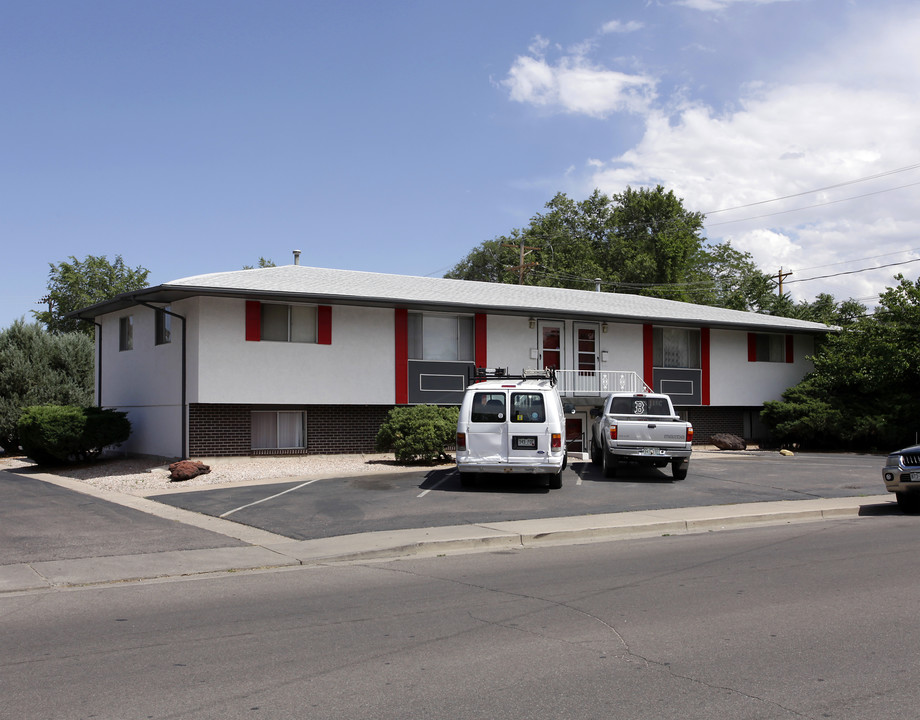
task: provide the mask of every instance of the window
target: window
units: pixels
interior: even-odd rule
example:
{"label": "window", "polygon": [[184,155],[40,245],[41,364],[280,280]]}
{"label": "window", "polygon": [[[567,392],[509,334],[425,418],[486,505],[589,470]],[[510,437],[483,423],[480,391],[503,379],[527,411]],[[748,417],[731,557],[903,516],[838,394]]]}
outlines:
{"label": "window", "polygon": [[470,316],[457,316],[408,313],[409,359],[441,361],[474,361],[474,318]]}
{"label": "window", "polygon": [[301,411],[253,411],[251,421],[251,449],[296,449],[305,447],[305,413]]}
{"label": "window", "polygon": [[700,331],[692,329],[658,327],[654,329],[653,344],[653,365],[660,368],[690,368],[697,369],[701,368],[700,359]]}
{"label": "window", "polygon": [[261,303],[261,339],[267,341],[316,343],[316,308],[307,306]]}
{"label": "window", "polygon": [[478,392],[474,394],[473,405],[470,416],[471,422],[504,422],[506,417],[505,412],[505,406],[506,398],[504,393],[498,393]]}
{"label": "window", "polygon": [[792,336],[776,334],[750,333],[748,337],[748,358],[750,362],[774,362],[779,363],[794,361],[793,355]]}
{"label": "window", "polygon": [[119,318],[119,351],[129,351],[133,349],[133,316],[129,315]]}
{"label": "window", "polygon": [[540,393],[512,393],[511,403],[512,407],[511,414],[511,421],[518,423],[542,423],[546,421],[546,417],[544,401],[544,396]]}
{"label": "window", "polygon": [[171,342],[171,316],[166,312],[170,310],[170,305],[164,308],[156,311],[155,322],[155,345],[167,344]]}

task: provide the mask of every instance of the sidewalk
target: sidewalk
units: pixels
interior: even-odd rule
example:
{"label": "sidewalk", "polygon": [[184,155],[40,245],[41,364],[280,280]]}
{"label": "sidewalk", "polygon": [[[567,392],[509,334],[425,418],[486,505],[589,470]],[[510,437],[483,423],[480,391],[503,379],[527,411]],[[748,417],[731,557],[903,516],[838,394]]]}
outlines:
{"label": "sidewalk", "polygon": [[516,548],[531,548],[557,544],[574,544],[632,538],[698,533],[745,527],[806,522],[836,518],[857,517],[864,506],[892,503],[892,495],[769,502],[515,521],[368,533],[302,541],[297,541],[240,524],[167,506],[148,499],[92,489],[79,482],[45,475],[44,480],[132,508],[241,540],[242,546],[24,563],[0,566],[0,593],[22,592],[265,569]]}

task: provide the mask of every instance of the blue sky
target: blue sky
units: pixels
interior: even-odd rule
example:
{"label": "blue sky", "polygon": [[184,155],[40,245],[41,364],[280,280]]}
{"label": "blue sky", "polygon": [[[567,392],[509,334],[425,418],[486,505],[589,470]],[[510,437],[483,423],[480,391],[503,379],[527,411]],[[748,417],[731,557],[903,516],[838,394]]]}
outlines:
{"label": "blue sky", "polygon": [[749,251],[765,271],[792,270],[786,289],[807,300],[822,291],[871,303],[899,270],[915,280],[920,256],[920,43],[920,5],[889,0],[662,0],[649,2],[489,0],[403,2],[183,0],[84,2],[0,2],[0,328],[30,314],[47,287],[49,263],[93,254],[150,269],[150,284],[256,264],[260,256],[285,265],[300,248],[304,265],[440,277],[479,243],[524,226],[560,190],[579,200],[596,188],[608,193],[660,183],[683,198],[687,208],[708,213],[707,237]]}

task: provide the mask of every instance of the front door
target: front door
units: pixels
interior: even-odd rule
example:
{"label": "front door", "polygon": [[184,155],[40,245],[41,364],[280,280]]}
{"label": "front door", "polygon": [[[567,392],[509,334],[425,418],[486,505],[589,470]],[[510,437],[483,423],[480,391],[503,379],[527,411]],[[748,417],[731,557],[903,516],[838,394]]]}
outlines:
{"label": "front door", "polygon": [[564,353],[563,342],[563,324],[558,322],[540,321],[539,326],[539,349],[540,369],[554,368],[560,371],[563,367],[563,357]]}
{"label": "front door", "polygon": [[576,323],[574,327],[575,345],[575,360],[577,372],[575,390],[575,394],[585,394],[596,395],[599,390],[598,355],[598,325],[591,323]]}
{"label": "front door", "polygon": [[566,450],[570,453],[584,453],[584,447],[583,418],[578,416],[566,417],[565,425],[566,441]]}

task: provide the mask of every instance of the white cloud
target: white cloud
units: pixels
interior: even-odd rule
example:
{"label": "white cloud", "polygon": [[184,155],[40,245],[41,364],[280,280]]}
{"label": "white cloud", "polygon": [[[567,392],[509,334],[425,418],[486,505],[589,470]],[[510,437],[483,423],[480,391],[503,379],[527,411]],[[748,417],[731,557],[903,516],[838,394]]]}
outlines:
{"label": "white cloud", "polygon": [[623,22],[618,20],[614,20],[606,23],[602,26],[601,31],[602,34],[618,33],[628,33],[638,31],[644,27],[643,23],[636,21]]}
{"label": "white cloud", "polygon": [[717,11],[722,10],[732,5],[741,4],[763,5],[778,2],[797,1],[799,0],[676,0],[675,4],[706,12]]}
{"label": "white cloud", "polygon": [[568,113],[582,114],[599,118],[606,117],[615,112],[645,112],[654,98],[656,81],[651,77],[639,74],[629,74],[605,68],[588,61],[584,54],[585,47],[562,57],[554,65],[542,55],[549,43],[539,37],[531,46],[531,55],[517,57],[502,85],[507,87],[511,100]]}

